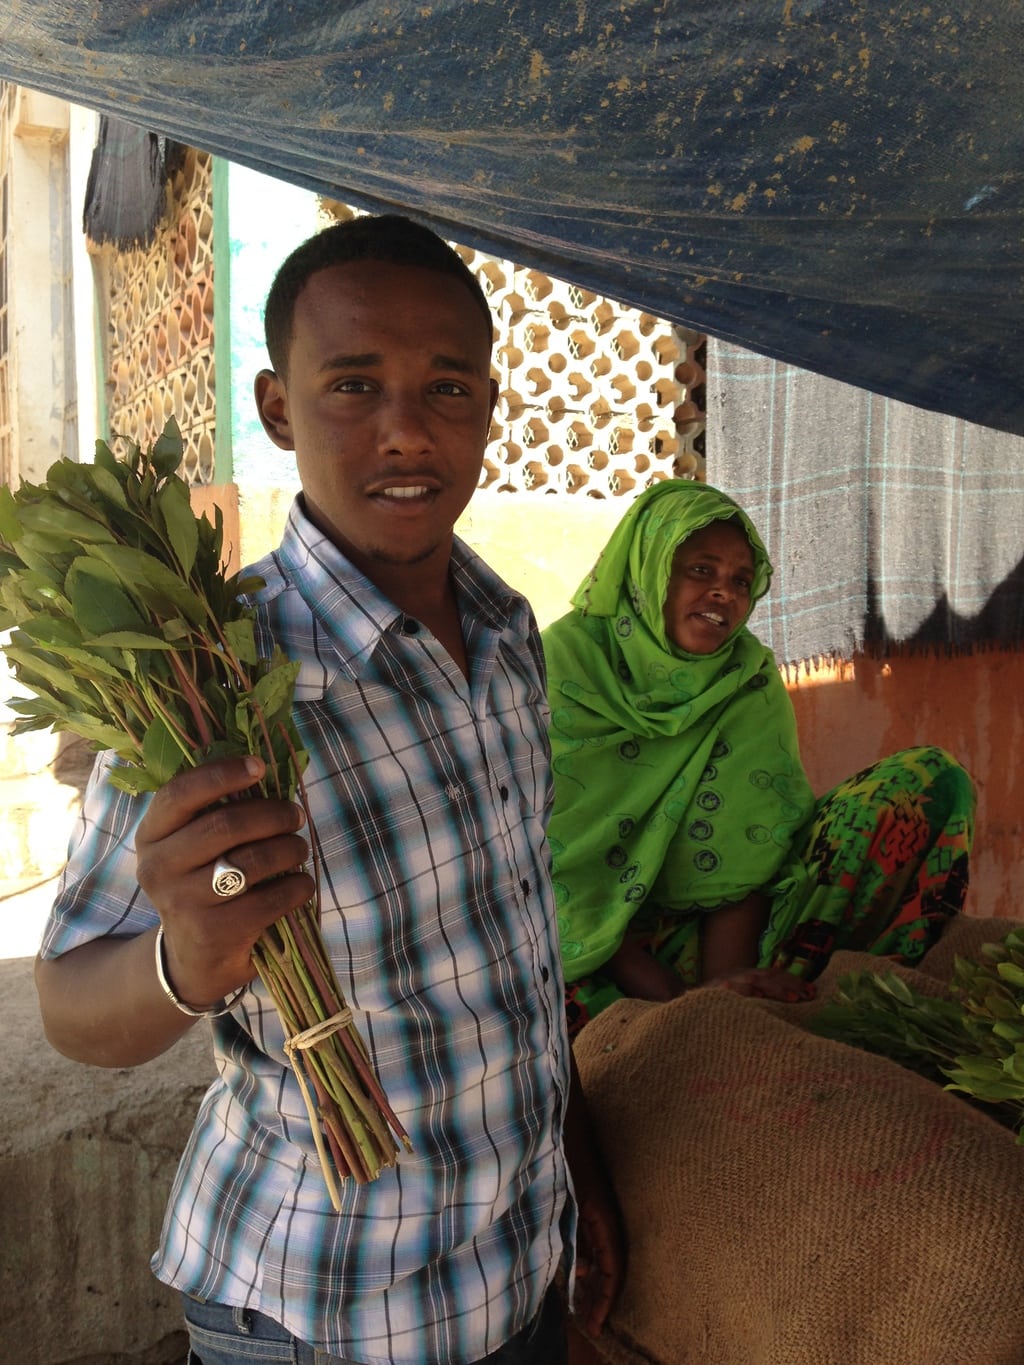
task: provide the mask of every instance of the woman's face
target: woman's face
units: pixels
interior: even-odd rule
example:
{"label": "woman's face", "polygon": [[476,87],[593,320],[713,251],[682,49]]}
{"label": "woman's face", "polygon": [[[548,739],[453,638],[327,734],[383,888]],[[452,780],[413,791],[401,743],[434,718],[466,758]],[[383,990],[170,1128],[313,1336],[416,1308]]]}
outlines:
{"label": "woman's face", "polygon": [[717,520],[695,532],[676,549],[664,607],[665,628],[668,639],[679,648],[693,654],[708,654],[718,649],[748,614],[755,571],[753,552],[745,534],[736,524]]}

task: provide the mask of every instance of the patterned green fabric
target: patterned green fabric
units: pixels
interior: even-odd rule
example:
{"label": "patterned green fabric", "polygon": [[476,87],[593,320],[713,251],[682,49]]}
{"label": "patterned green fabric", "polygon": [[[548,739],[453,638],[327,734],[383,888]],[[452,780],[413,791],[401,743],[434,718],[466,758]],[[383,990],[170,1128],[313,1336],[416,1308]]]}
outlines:
{"label": "patterned green fabric", "polygon": [[[937,942],[949,920],[962,910],[967,889],[976,797],[971,778],[949,753],[931,745],[892,754],[845,780],[818,801],[811,822],[795,839],[806,876],[778,888],[760,945],[758,965],[784,967],[797,976],[813,981],[836,949],[860,950],[913,965]],[[691,986],[699,984],[699,915],[659,912],[656,906],[642,907],[626,936]],[[570,1036],[575,1036],[587,1022],[623,996],[621,990],[601,971],[574,980],[565,991]]]}
{"label": "patterned green fabric", "polygon": [[771,653],[741,624],[719,650],[705,656],[683,652],[667,640],[662,613],[676,547],[692,534],[715,520],[737,520],[751,543],[755,566],[751,605],[768,590],[772,569],[757,530],[732,498],[706,485],[675,480],[658,483],[634,501],[572,601],[573,609],[543,634],[548,669],[555,799],[550,833],[563,962],[568,982],[590,973],[613,955],[637,910],[701,911],[806,877],[792,850],[793,836],[813,810],[814,798],[800,763],[792,706]]}

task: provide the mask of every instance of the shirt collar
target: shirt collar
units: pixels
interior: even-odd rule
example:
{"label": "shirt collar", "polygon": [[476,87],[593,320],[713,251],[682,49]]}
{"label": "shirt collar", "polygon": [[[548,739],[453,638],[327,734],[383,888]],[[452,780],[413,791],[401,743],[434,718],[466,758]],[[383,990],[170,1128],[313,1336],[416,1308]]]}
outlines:
{"label": "shirt collar", "polygon": [[[334,643],[340,658],[358,677],[384,633],[401,629],[405,614],[368,579],[346,557],[309,519],[299,494],[291,506],[280,547],[274,557],[288,584],[297,592]],[[452,544],[452,571],[464,627],[471,621],[526,642],[534,620],[528,603],[457,536]]]}

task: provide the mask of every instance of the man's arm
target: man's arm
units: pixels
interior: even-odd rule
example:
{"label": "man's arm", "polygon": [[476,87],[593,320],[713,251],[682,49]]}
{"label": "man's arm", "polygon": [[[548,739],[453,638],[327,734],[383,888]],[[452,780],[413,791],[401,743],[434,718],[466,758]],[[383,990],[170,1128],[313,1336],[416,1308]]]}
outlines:
{"label": "man's arm", "polygon": [[[154,796],[136,832],[137,880],[157,910],[163,925],[167,975],[178,997],[197,1009],[212,1007],[253,978],[251,950],[262,931],[282,915],[304,903],[313,893],[313,878],[298,869],[308,854],[306,842],[297,832],[304,820],[300,806],[280,800],[227,799],[244,794],[265,772],[261,759],[220,760],[179,775]],[[55,959],[37,958],[36,979],[46,1036],[58,1051],[75,1060],[102,1066],[133,1066],[152,1059],[172,1045],[195,1022],[169,1001],[157,979],[154,953],[156,930],[135,937],[96,939]],[[244,870],[250,890],[230,900],[218,898],[212,890],[212,864],[224,855]]]}
{"label": "man's arm", "polygon": [[587,1105],[575,1060],[570,1050],[571,1066],[570,1092],[565,1124],[565,1145],[579,1212],[577,1247],[577,1286],[573,1308],[588,1336],[598,1336],[621,1290],[626,1264],[625,1241],[617,1201],[592,1130]]}

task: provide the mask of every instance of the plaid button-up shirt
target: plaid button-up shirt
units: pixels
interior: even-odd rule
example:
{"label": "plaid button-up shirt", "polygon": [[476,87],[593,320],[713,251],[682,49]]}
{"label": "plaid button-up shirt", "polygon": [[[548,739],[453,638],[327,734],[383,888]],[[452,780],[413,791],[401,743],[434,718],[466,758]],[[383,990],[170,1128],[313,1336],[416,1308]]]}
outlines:
{"label": "plaid button-up shirt", "polygon": [[[330,1205],[296,1080],[284,1061],[280,1020],[258,981],[231,1015],[213,1022],[219,1076],[205,1097],[174,1185],[154,1269],[160,1279],[202,1299],[260,1310],[319,1348],[369,1365],[475,1361],[495,1350],[534,1315],[573,1235],[574,1215],[561,1137],[569,1081],[561,975],[544,827],[550,795],[541,650],[530,607],[458,541],[451,561],[471,671],[469,683],[431,634],[391,604],[311,525],[296,502],[281,547],[253,569],[267,585],[255,595],[261,631],[301,662],[295,720],[311,761],[304,780],[322,853],[323,932],[342,986],[390,1101],[415,1148],[370,1186],[344,1183],[340,1215]],[[133,832],[145,804],[106,783],[102,761],[93,780],[45,939],[44,955],[57,956],[101,935],[134,935],[155,924],[158,917],[136,883]]]}

